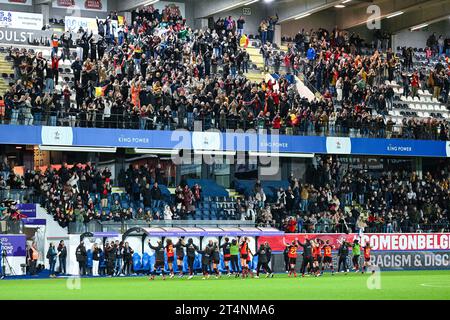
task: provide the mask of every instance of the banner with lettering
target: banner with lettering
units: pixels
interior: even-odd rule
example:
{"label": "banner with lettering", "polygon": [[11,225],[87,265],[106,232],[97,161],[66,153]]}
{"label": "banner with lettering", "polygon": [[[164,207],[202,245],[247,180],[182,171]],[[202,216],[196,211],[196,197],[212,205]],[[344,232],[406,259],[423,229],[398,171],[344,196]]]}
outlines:
{"label": "banner with lettering", "polygon": [[[85,31],[92,31],[94,35],[95,34],[98,34],[98,28],[96,19],[92,18],[86,18],[71,16],[65,16],[65,31],[77,32],[81,26]],[[118,21],[112,20],[111,23],[112,29],[113,34],[114,32],[114,36],[117,36],[118,25]],[[99,19],[99,21],[101,21],[105,22],[105,19]]]}
{"label": "banner with lettering", "polygon": [[13,27],[18,29],[37,30],[41,30],[43,26],[43,15],[41,14],[22,12],[8,11],[0,10],[0,28],[9,28]]}
{"label": "banner with lettering", "polygon": [[2,253],[6,253],[6,256],[12,256],[25,257],[26,255],[26,235],[0,235],[0,247],[2,251]]}
{"label": "banner with lettering", "polygon": [[360,238],[359,234],[345,234],[341,233],[331,234],[303,234],[286,234],[283,236],[262,236],[258,238],[258,243],[260,244],[266,241],[269,243],[273,251],[283,251],[285,247],[283,243],[283,238],[287,243],[297,238],[301,243],[305,242],[306,238],[311,239],[319,239],[324,241],[329,240],[329,243],[337,248],[339,247],[343,240],[351,243],[358,238],[363,246],[368,241],[373,251],[428,251],[445,250],[450,251],[450,233],[391,233],[369,234],[363,234]]}
{"label": "banner with lettering", "polygon": [[165,17],[171,15],[181,15],[184,19],[185,15],[185,3],[178,2],[164,1],[159,1],[154,4],[149,5],[148,7],[152,7],[156,10],[157,8],[162,15],[163,13],[163,20],[165,20]]}
{"label": "banner with lettering", "polygon": [[32,0],[0,0],[0,4],[4,4],[21,5],[26,5],[28,6],[32,5]]}
{"label": "banner with lettering", "polygon": [[20,212],[22,214],[26,215],[28,219],[29,218],[35,218],[36,216],[36,204],[28,203],[19,203],[21,204],[17,204],[17,208]]}
{"label": "banner with lettering", "polygon": [[96,11],[106,12],[107,10],[107,0],[53,0],[52,3],[52,7],[57,8],[77,10]]}

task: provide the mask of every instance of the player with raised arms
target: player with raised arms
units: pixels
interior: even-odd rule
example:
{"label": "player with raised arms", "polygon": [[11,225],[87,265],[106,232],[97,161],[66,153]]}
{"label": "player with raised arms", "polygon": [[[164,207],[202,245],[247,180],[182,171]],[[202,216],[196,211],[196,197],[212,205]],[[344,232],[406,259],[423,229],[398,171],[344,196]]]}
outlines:
{"label": "player with raised arms", "polygon": [[312,247],[311,240],[306,235],[305,239],[305,243],[302,243],[298,242],[299,245],[302,246],[303,250],[303,258],[301,268],[302,277],[304,277],[307,266],[309,266],[309,268],[312,268],[313,264],[312,251]]}
{"label": "player with raised arms", "polygon": [[164,262],[164,258],[165,248],[162,241],[160,240],[157,241],[157,245],[155,246],[152,245],[150,240],[149,238],[148,243],[149,247],[155,251],[155,262],[151,277],[150,276],[149,280],[154,280],[156,275],[157,270],[160,269],[163,280],[165,280]]}
{"label": "player with raised arms", "polygon": [[248,265],[248,259],[250,254],[251,256],[251,251],[249,247],[249,240],[246,236],[241,240],[239,250],[242,269],[242,277],[243,279],[247,277],[249,273],[253,278],[253,275]]}
{"label": "player with raised arms", "polygon": [[334,245],[330,245],[329,240],[326,240],[324,245],[322,246],[323,254],[322,273],[323,274],[325,267],[330,269],[331,270],[331,274],[334,275],[334,268],[332,258],[332,250],[334,249]]}
{"label": "player with raised arms", "polygon": [[297,255],[297,250],[299,246],[299,242],[297,237],[291,243],[287,243],[284,237],[283,239],[283,244],[287,247],[288,251],[289,265],[289,271],[288,275],[290,278],[292,274],[295,277],[297,277],[297,274],[295,270]]}
{"label": "player with raised arms", "polygon": [[171,280],[174,276],[174,274],[173,265],[175,252],[173,243],[171,239],[166,239],[166,246],[165,246],[167,258],[168,265],[170,273],[170,276]]}

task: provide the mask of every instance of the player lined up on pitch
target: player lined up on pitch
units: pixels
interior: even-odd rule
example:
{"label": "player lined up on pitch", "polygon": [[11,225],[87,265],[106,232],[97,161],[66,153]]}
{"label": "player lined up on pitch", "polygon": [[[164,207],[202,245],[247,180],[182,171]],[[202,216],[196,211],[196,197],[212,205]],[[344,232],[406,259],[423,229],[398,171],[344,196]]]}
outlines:
{"label": "player lined up on pitch", "polygon": [[[309,239],[307,235],[303,244],[296,238],[289,243],[283,237],[283,242],[286,247],[285,254],[287,257],[286,271],[289,277],[293,276],[297,277],[296,269],[297,251],[299,247],[303,247],[302,258],[302,263],[299,269],[303,278],[306,275],[313,275],[317,277],[323,275],[325,269],[329,269],[333,276],[335,272],[332,253],[335,246],[330,244],[329,240],[324,241],[320,239]],[[361,273],[367,272],[367,268],[371,266],[370,257],[371,248],[368,241],[364,247],[359,244],[359,239],[355,239],[352,243],[342,240],[338,249],[338,270],[347,274],[349,271],[348,262],[349,248],[352,248],[352,256],[353,269],[356,273],[360,271],[360,253],[362,248],[364,253],[364,264]]]}
{"label": "player lined up on pitch", "polygon": [[[194,243],[192,238],[187,239],[187,243],[181,238],[174,244],[171,239],[160,240],[154,246],[149,239],[148,244],[151,249],[155,251],[155,261],[149,280],[154,280],[157,272],[161,272],[162,279],[166,280],[165,263],[166,256],[170,279],[175,276],[173,265],[176,257],[177,268],[179,277],[184,277],[183,266],[186,254],[189,275],[188,279],[192,279],[196,273],[194,266],[196,255],[201,254],[201,265],[202,279],[209,279],[213,274],[216,279],[223,275],[219,270],[221,263],[221,253],[223,257],[223,268],[228,277],[232,276],[246,278],[250,277],[259,278],[260,272],[264,271],[267,277],[274,277],[270,264],[273,251],[267,241],[259,246],[254,254],[250,248],[250,240],[246,237],[239,237],[232,239],[225,237],[221,246],[217,241],[209,240],[207,245],[202,250]],[[287,272],[289,277],[297,277],[296,267],[299,247],[302,249],[302,262],[300,266],[300,272],[303,277],[312,275],[318,277],[324,274],[324,270],[330,270],[331,276],[335,274],[332,251],[336,249],[328,240],[323,241],[321,238],[309,239],[307,235],[303,244],[297,237],[288,244],[283,237],[283,243],[286,248],[285,252],[287,256]],[[343,239],[337,241],[340,245],[337,249],[337,272],[349,273],[349,247],[352,251],[352,262],[354,271],[364,273],[371,266],[370,257],[371,248],[368,242],[362,247],[357,238],[351,243]],[[250,265],[253,257],[258,257],[255,275]],[[360,266],[360,259],[361,249],[363,249],[364,259],[362,270]],[[240,257],[240,267],[238,263]]]}
{"label": "player lined up on pitch", "polygon": [[[164,244],[162,240],[158,240],[155,246],[148,239],[148,246],[155,251],[155,261],[149,280],[154,280],[159,270],[164,281],[166,279],[165,264],[166,255],[170,279],[175,276],[173,265],[176,255],[178,275],[183,278],[183,263],[185,254],[184,247],[186,250],[187,260],[189,275],[188,279],[192,279],[195,273],[194,264],[197,253],[201,255],[201,267],[203,279],[209,279],[212,274],[218,279],[222,274],[219,272],[220,258],[220,254],[222,251],[225,272],[228,277],[232,276],[246,278],[249,276],[258,278],[260,273],[261,269],[265,271],[267,277],[273,277],[273,273],[269,265],[271,258],[272,252],[268,243],[261,244],[258,250],[254,254],[250,249],[249,244],[250,240],[246,237],[231,240],[225,236],[223,244],[219,246],[217,241],[210,240],[203,250],[193,243],[193,239],[189,238],[186,244],[181,237],[175,245],[171,239],[166,239]],[[249,263],[255,255],[259,257],[255,276],[249,265]],[[238,256],[240,256],[240,269],[238,263]]]}

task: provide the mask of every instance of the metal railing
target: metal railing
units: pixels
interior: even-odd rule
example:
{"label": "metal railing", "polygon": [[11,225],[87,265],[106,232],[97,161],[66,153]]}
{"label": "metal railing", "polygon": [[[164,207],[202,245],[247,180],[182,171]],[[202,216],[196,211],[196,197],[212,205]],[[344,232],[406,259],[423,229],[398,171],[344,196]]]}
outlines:
{"label": "metal railing", "polygon": [[34,193],[34,189],[32,188],[18,189],[13,189],[7,188],[5,189],[0,189],[0,201],[2,200],[9,199],[22,203],[28,201],[32,199]]}
{"label": "metal railing", "polygon": [[0,220],[0,234],[22,234],[23,232],[23,222],[20,220]]}
{"label": "metal railing", "polygon": [[[3,119],[0,124],[61,126],[91,128],[108,128],[150,130],[164,130],[171,131],[182,128],[192,131],[199,126],[203,131],[213,128],[222,131],[229,129],[255,130],[262,129],[275,129],[271,118],[244,118],[239,116],[222,118],[215,117],[195,118],[192,113],[186,113],[182,118],[178,118],[177,112],[173,112],[173,122],[160,122],[156,116],[150,117],[142,117],[135,115],[116,114],[104,119],[102,114],[93,114],[85,118],[81,117],[79,113],[59,113],[56,117],[50,113],[43,113],[32,116],[31,120],[24,117],[19,117],[15,120],[11,118]],[[448,140],[448,135],[442,136],[438,125],[432,127],[422,124],[415,127],[401,125],[367,126],[363,124],[351,125],[338,124],[334,122],[323,122],[300,119],[296,125],[291,125],[282,119],[281,124],[278,130],[279,134],[291,135],[316,136],[358,137],[371,138],[388,138],[431,140]]]}
{"label": "metal railing", "polygon": [[[405,226],[398,223],[387,223],[374,223],[373,225],[364,227],[364,232],[369,233],[416,233],[449,232],[450,230],[450,222],[434,223],[422,223]],[[305,222],[303,223],[297,224],[295,230],[292,232],[287,229],[286,226],[281,226],[280,229],[287,232],[296,233],[334,233],[357,232],[360,228],[356,225],[352,223],[336,223],[332,222],[326,223],[309,223]]]}
{"label": "metal railing", "polygon": [[70,234],[81,234],[85,232],[112,232],[125,233],[129,228],[139,227],[143,228],[152,227],[218,227],[222,226],[235,227],[254,227],[255,223],[251,221],[233,220],[160,220],[148,222],[140,220],[128,220],[126,221],[117,222],[109,221],[92,221],[88,223],[74,222],[69,223],[68,230]]}

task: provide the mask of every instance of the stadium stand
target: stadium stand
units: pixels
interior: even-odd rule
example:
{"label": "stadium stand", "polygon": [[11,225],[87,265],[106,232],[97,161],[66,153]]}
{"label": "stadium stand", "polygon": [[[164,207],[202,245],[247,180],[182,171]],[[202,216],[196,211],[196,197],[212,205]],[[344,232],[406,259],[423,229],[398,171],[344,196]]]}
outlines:
{"label": "stadium stand", "polygon": [[[22,213],[21,204],[36,204],[53,223],[48,230],[56,230],[85,249],[86,272],[80,265],[80,274],[121,275],[148,274],[154,270],[157,249],[148,250],[146,240],[198,237],[198,247],[205,248],[211,234],[218,237],[248,235],[256,242],[258,236],[300,234],[345,234],[442,233],[450,231],[449,184],[450,167],[448,162],[450,133],[449,88],[450,64],[437,39],[430,39],[424,48],[400,47],[392,49],[384,34],[371,42],[348,30],[315,28],[275,41],[275,29],[279,22],[278,14],[263,19],[251,34],[243,34],[244,17],[217,18],[206,28],[194,29],[180,13],[167,8],[161,13],[150,8],[130,12],[131,20],[118,26],[117,35],[112,30],[113,21],[120,21],[116,14],[110,14],[103,22],[96,18],[97,34],[85,29],[58,32],[64,23],[58,18],[51,18],[48,37],[25,44],[0,43],[0,126],[10,128],[67,128],[71,135],[77,135],[71,128],[88,128],[106,135],[114,129],[143,134],[181,129],[188,133],[217,129],[223,134],[229,129],[255,130],[259,135],[264,128],[276,136],[298,136],[320,136],[325,152],[314,154],[278,153],[283,169],[271,178],[261,172],[262,166],[248,163],[239,168],[200,163],[188,168],[172,163],[175,173],[156,165],[141,164],[148,159],[138,157],[137,148],[119,145],[105,163],[100,162],[102,150],[94,145],[87,155],[77,154],[71,143],[57,142],[55,146],[69,149],[40,155],[46,149],[21,143],[0,145],[0,234],[26,234],[25,226],[35,222]],[[442,160],[419,158],[414,153],[397,156],[387,153],[353,154],[339,148],[352,140],[346,138],[372,138],[385,141],[400,140],[415,145],[438,145]],[[166,157],[173,150],[148,150],[146,154],[159,164],[173,160]],[[171,270],[165,251],[163,271],[192,272],[187,259]],[[192,265],[199,271],[208,252],[199,250]],[[100,239],[101,252],[94,246],[85,248],[82,239]],[[134,251],[124,248],[128,234],[135,236]],[[339,137],[335,149],[327,145],[330,137]],[[34,276],[35,266],[27,259],[28,273]],[[227,272],[221,253],[218,271]],[[258,257],[247,261],[252,269],[258,265]],[[33,255],[33,246],[28,244],[26,256]],[[129,265],[123,269],[110,263],[123,263]],[[247,161],[252,150],[245,145]],[[63,131],[55,131],[58,140]]]}

